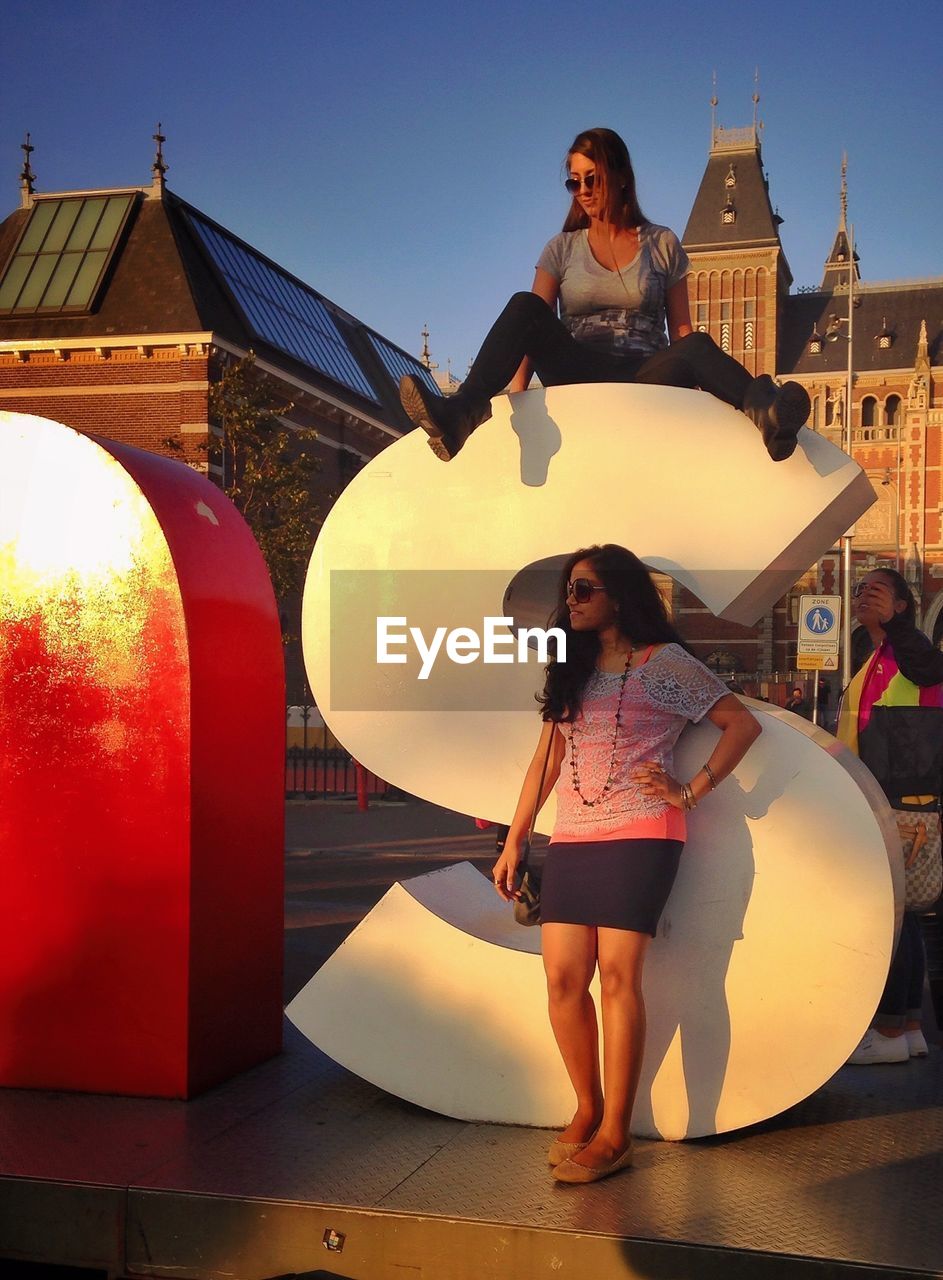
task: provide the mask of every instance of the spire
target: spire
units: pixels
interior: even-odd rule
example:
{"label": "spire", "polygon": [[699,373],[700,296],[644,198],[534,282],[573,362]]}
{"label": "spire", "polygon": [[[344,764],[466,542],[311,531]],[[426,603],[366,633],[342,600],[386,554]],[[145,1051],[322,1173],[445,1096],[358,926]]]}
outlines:
{"label": "spire", "polygon": [[928,351],[928,334],[926,320],[922,319],[918,339],[914,370],[908,391],[907,404],[908,409],[926,410],[929,406],[929,395],[931,368]]}
{"label": "spire", "polygon": [[928,333],[926,320],[922,319],[919,333],[915,367],[919,370],[929,372],[930,366],[928,351]]}
{"label": "spire", "polygon": [[24,164],[20,174],[21,204],[25,207],[29,206],[33,195],[36,176],[31,168],[30,157],[35,148],[31,144],[30,139],[31,135],[28,131],[25,136],[25,141],[20,145],[24,155]]}
{"label": "spire", "polygon": [[848,201],[847,178],[847,153],[843,152],[841,171],[840,206],[840,216],[838,228],[832,248],[825,264],[822,286],[825,290],[847,287],[849,270],[853,262],[854,280],[858,281],[860,277],[857,251],[852,252],[849,240],[847,214]]}
{"label": "spire", "polygon": [[427,370],[433,371],[438,368],[438,364],[432,361],[429,346],[429,340],[430,334],[427,323],[421,332],[421,336],[423,339],[423,345],[420,357],[420,361]]}
{"label": "spire", "polygon": [[761,135],[764,127],[762,122],[758,117],[758,106],[760,99],[758,88],[759,80],[758,67],[754,72],[753,115],[752,125],[745,127],[729,129],[717,124],[716,111],[718,100],[716,89],[717,80],[716,71],[712,74],[711,121],[711,153],[750,150],[760,151]]}
{"label": "spire", "polygon": [[162,194],[165,186],[165,175],[169,167],[163,159],[163,143],[167,140],[161,129],[161,122],[158,122],[157,131],[152,137],[157,145],[155,159],[152,165],[153,187],[158,194]]}

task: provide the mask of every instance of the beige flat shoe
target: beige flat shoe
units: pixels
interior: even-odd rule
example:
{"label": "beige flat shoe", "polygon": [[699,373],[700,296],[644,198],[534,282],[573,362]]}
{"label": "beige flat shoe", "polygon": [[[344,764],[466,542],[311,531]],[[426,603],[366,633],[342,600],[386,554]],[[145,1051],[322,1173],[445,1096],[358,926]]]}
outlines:
{"label": "beige flat shoe", "polygon": [[553,1176],[556,1180],[569,1184],[583,1184],[598,1181],[614,1174],[630,1166],[633,1151],[630,1146],[610,1163],[601,1167],[590,1167],[575,1162],[571,1159],[567,1159],[553,1169]]}
{"label": "beige flat shoe", "polygon": [[548,1161],[551,1166],[558,1166],[586,1147],[587,1142],[565,1142],[557,1139],[552,1144],[548,1152]]}

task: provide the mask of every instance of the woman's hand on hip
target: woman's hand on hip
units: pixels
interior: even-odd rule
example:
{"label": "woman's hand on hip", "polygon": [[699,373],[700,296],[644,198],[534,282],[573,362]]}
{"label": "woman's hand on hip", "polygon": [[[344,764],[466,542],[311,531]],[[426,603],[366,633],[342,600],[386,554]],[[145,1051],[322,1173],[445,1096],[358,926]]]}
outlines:
{"label": "woman's hand on hip", "polygon": [[666,772],[659,762],[651,760],[642,762],[632,771],[631,778],[638,783],[643,794],[654,799],[660,799],[677,808],[683,809],[681,785],[676,779]]}

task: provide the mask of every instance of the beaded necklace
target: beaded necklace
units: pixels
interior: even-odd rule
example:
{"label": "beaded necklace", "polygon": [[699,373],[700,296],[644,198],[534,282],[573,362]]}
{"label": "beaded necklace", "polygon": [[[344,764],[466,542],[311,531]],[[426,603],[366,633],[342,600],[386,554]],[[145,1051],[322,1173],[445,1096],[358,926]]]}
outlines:
{"label": "beaded necklace", "polygon": [[[601,803],[610,790],[613,780],[619,732],[622,720],[624,692],[630,669],[633,650],[631,646],[626,656],[625,666],[620,679],[619,696],[615,720],[611,753],[606,781],[597,796],[591,800],[584,795],[580,787],[577,730],[575,723],[572,729],[570,743],[570,764],[573,789],[581,800],[584,807],[594,807]],[[644,665],[651,655],[654,646],[650,646],[638,666]]]}

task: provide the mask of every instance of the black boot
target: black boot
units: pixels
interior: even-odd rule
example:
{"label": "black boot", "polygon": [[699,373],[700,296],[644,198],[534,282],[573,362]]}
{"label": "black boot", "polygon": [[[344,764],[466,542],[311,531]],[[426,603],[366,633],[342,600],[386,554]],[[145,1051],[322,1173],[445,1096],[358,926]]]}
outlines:
{"label": "black boot", "polygon": [[808,419],[811,403],[807,391],[796,381],[788,381],[780,387],[768,373],[753,379],[744,396],[742,410],[761,432],[769,455],[775,461],[785,460],[796,450],[798,432]]}
{"label": "black boot", "polygon": [[407,416],[427,433],[429,446],[439,459],[447,462],[451,460],[478,426],[492,416],[490,400],[471,396],[463,390],[448,398],[431,394],[417,375],[405,375],[400,379],[399,390],[400,399]]}

